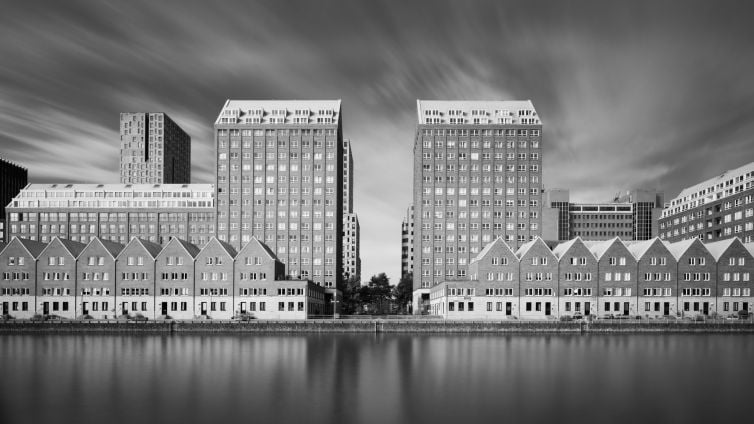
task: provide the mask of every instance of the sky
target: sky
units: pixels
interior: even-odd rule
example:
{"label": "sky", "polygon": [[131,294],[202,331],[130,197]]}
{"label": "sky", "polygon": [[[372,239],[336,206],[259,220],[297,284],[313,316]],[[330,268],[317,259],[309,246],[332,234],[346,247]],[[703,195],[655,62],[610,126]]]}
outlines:
{"label": "sky", "polygon": [[668,201],[683,188],[754,160],[754,24],[754,4],[746,1],[378,1],[374,0],[312,1],[4,1],[0,18],[0,154],[29,168],[30,182],[118,182],[120,111],[164,111],[192,136],[192,182],[214,183],[215,152],[212,125],[226,99],[342,99],[343,136],[352,140],[355,169],[355,210],[361,222],[362,281],[383,271],[397,284],[400,274],[400,225],[412,197],[412,161],[417,99],[462,100],[532,100],[543,123],[543,181],[546,188],[569,188],[572,201],[605,201],[622,189],[643,188],[663,190]]}

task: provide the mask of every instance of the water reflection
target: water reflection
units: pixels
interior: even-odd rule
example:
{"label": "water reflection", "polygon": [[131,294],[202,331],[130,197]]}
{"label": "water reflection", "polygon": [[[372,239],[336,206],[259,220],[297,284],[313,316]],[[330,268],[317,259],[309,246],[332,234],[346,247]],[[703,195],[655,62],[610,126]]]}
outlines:
{"label": "water reflection", "polygon": [[754,372],[751,362],[754,338],[744,335],[503,336],[488,335],[183,335],[177,336],[127,335],[8,335],[0,337],[0,423],[76,422],[81,423],[159,422],[163,423],[251,421],[256,422],[339,423],[437,423],[578,421],[583,422],[706,422],[744,419],[749,397],[748,385]]}

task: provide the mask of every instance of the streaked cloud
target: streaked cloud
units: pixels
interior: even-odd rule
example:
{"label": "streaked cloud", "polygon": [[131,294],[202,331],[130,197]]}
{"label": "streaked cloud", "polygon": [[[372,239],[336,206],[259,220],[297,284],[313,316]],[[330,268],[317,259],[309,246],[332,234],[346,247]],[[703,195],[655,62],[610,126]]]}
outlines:
{"label": "streaked cloud", "polygon": [[574,200],[604,200],[620,189],[636,187],[659,188],[671,198],[683,187],[754,159],[754,104],[754,31],[748,20],[753,8],[744,2],[596,1],[555,2],[445,1],[344,1],[94,2],[15,2],[4,6],[0,24],[0,151],[29,167],[32,181],[118,181],[118,114],[123,111],[165,111],[193,137],[193,177],[196,182],[214,181],[213,121],[226,98],[281,99],[343,98],[344,136],[352,139],[356,172],[355,206],[362,225],[363,278],[385,271],[397,282],[400,257],[398,227],[411,198],[412,158],[416,99],[532,99],[545,125],[544,181],[547,187],[570,187]]}

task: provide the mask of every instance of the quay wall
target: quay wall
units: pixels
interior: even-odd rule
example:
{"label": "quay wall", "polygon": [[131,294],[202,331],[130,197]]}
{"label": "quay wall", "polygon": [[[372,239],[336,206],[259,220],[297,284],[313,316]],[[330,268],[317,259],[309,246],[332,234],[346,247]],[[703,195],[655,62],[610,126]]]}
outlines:
{"label": "quay wall", "polygon": [[491,321],[411,320],[383,320],[379,319],[359,320],[299,320],[232,322],[204,321],[148,321],[144,322],[92,320],[82,321],[51,321],[41,322],[17,320],[0,322],[0,334],[17,333],[508,333],[512,334],[553,333],[588,334],[615,333],[754,333],[754,323],[750,321],[743,322],[717,321],[698,322],[680,321],[604,321],[582,322],[536,321]]}

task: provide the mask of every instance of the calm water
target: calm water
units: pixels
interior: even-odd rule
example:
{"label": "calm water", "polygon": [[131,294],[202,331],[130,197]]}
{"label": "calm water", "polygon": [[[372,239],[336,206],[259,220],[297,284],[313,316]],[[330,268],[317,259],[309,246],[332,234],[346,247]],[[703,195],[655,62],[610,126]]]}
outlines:
{"label": "calm water", "polygon": [[225,422],[374,423],[577,422],[581,423],[684,422],[751,422],[754,336],[740,335],[504,336],[386,335],[180,335],[174,336],[0,335],[0,423],[221,423]]}

